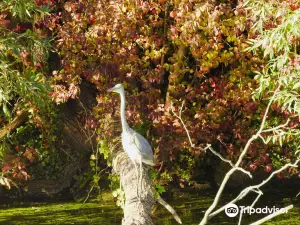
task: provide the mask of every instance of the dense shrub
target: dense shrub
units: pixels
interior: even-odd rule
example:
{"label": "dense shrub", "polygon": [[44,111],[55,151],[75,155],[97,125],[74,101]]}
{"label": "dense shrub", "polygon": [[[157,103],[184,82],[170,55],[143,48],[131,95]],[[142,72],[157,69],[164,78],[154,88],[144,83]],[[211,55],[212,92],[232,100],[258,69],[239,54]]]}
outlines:
{"label": "dense shrub", "polygon": [[[108,154],[106,130],[103,124],[107,117],[115,114],[119,101],[116,96],[108,95],[106,90],[118,82],[123,83],[127,91],[127,117],[132,127],[147,137],[153,147],[157,163],[163,165],[160,169],[161,180],[168,182],[178,178],[182,184],[193,179],[204,159],[211,159],[210,155],[191,148],[182,126],[169,110],[176,110],[185,102],[183,116],[194,142],[198,145],[212,143],[215,149],[229,159],[235,160],[250,136],[254,134],[260,124],[268,98],[279,82],[282,86],[267,122],[269,127],[283,123],[291,116],[290,130],[284,130],[285,135],[274,135],[274,143],[258,141],[252,145],[243,166],[252,171],[262,166],[266,173],[292,159],[298,145],[297,134],[299,127],[299,36],[299,1],[246,1],[167,1],[163,0],[151,1],[98,1],[94,0],[70,1],[28,1],[18,0],[16,5],[7,0],[0,4],[2,11],[0,19],[2,38],[0,44],[1,58],[4,63],[1,64],[1,95],[3,112],[0,116],[5,125],[20,110],[27,109],[32,115],[31,127],[54,138],[51,128],[56,127],[50,122],[55,117],[54,108],[49,99],[61,105],[71,98],[76,98],[80,90],[79,86],[83,80],[94,84],[97,89],[97,104],[87,124],[96,130],[102,153]],[[50,46],[48,38],[53,35],[53,45],[60,58],[60,64],[47,66],[45,62]],[[34,144],[23,145],[24,149],[32,148]],[[13,75],[6,76],[7,67]],[[12,149],[16,143],[8,145],[8,149]],[[45,138],[41,138],[40,142],[45,143]]]}
{"label": "dense shrub", "polygon": [[[14,1],[7,0],[0,3],[0,101],[0,118],[1,124],[0,155],[2,172],[1,175],[1,183],[9,184],[4,177],[17,181],[27,180],[30,176],[40,177],[55,177],[55,172],[60,163],[54,147],[56,141],[57,127],[57,111],[49,96],[50,84],[47,62],[49,53],[52,48],[51,41],[51,37],[36,27],[40,20],[48,15],[50,11],[49,5],[37,6],[35,1],[30,0],[26,1],[22,0]],[[36,163],[39,162],[36,170],[31,170],[28,166]],[[14,127],[15,122],[20,123],[20,127]]]}
{"label": "dense shrub", "polygon": [[[67,1],[62,12],[62,24],[58,26],[58,40],[55,44],[61,53],[63,69],[54,73],[60,84],[56,90],[65,89],[67,101],[68,95],[84,79],[95,84],[99,92],[98,105],[94,110],[95,116],[100,122],[105,119],[107,113],[111,114],[117,106],[115,97],[106,94],[106,90],[115,83],[122,82],[128,91],[128,118],[133,127],[148,136],[154,149],[158,162],[164,162],[163,179],[170,180],[176,176],[188,181],[193,174],[185,171],[191,171],[202,153],[190,148],[183,128],[170,112],[171,102],[176,109],[185,100],[184,118],[196,144],[211,143],[228,158],[235,159],[247,140],[255,131],[260,123],[265,107],[266,101],[254,101],[251,94],[261,83],[254,79],[257,72],[262,73],[267,64],[268,59],[264,59],[262,51],[250,52],[245,50],[252,46],[249,40],[258,38],[258,31],[251,26],[256,22],[256,17],[246,17],[247,8],[243,6],[242,2],[228,1],[175,1],[171,3],[167,1],[80,1]],[[294,142],[285,142],[283,147],[276,145],[265,145],[261,142],[257,142],[250,148],[248,160],[244,162],[244,167],[254,170],[262,165],[269,173],[274,165],[279,166],[290,156],[288,152],[294,148]],[[272,117],[269,122],[270,126],[285,121],[286,113],[282,113],[280,105],[274,104]],[[101,140],[106,138],[102,134],[101,125],[98,130]],[[64,101],[58,97],[57,101]]]}

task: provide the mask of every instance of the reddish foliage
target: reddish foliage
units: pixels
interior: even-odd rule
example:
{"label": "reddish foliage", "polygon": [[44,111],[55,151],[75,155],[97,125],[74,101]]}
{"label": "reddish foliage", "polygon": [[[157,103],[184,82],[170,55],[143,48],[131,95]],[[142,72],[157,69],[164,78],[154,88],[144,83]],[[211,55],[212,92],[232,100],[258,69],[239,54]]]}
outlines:
{"label": "reddish foliage", "polygon": [[[178,1],[169,5],[166,0],[152,1],[95,1],[97,0],[81,1],[70,0],[65,2],[61,9],[57,3],[57,11],[34,24],[34,28],[43,30],[45,34],[53,32],[57,35],[55,46],[61,57],[61,69],[52,73],[52,91],[50,95],[54,102],[61,103],[77,97],[82,79],[94,84],[98,91],[97,101],[98,105],[93,109],[94,116],[87,119],[86,126],[101,129],[101,122],[109,115],[114,115],[119,103],[118,96],[107,95],[106,90],[118,82],[124,83],[128,92],[127,117],[131,125],[146,125],[144,133],[150,132],[150,140],[158,160],[167,162],[177,160],[182,151],[188,151],[192,158],[200,157],[201,153],[191,149],[184,129],[170,111],[172,101],[175,111],[185,99],[183,116],[195,144],[212,143],[218,151],[229,159],[235,160],[246,143],[259,127],[265,108],[265,103],[252,101],[252,92],[257,86],[253,71],[261,71],[265,64],[263,57],[257,54],[244,51],[249,45],[247,41],[258,36],[251,29],[253,21],[245,16],[246,12],[239,0],[239,5],[234,4],[234,0],[223,3],[212,1],[197,4],[193,1]],[[269,173],[272,169],[272,153],[276,147],[256,143],[251,145],[244,165],[254,172],[260,165]],[[287,112],[281,113],[279,107],[273,106],[274,116],[280,121],[289,116]],[[42,6],[48,3],[53,7],[55,2],[38,0],[37,5]],[[263,25],[269,30],[277,24],[270,22]],[[22,61],[25,65],[29,56],[22,52]],[[293,120],[289,126],[298,126],[300,121]],[[99,138],[104,138],[105,131],[99,130]],[[23,154],[30,160],[32,151]],[[292,63],[296,65],[299,61],[296,57]],[[176,170],[170,164],[168,171]],[[282,151],[281,156],[290,157]],[[41,123],[36,116],[37,125]],[[295,3],[289,1],[290,6]],[[281,23],[280,18],[276,23]]]}

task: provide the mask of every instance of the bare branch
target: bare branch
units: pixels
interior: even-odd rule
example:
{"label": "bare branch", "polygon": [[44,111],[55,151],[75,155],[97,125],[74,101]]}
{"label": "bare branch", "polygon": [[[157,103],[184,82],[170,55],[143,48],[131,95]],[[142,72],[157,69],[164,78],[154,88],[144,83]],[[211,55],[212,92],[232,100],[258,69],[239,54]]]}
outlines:
{"label": "bare branch", "polygon": [[[261,196],[262,194],[263,196],[263,192],[260,190],[255,191],[257,190],[252,190],[257,193],[258,193],[257,197],[255,199],[251,205],[252,206],[249,206],[245,207],[245,210],[249,208],[253,208],[254,206]],[[241,225],[242,218],[243,214],[241,210],[240,214],[239,221],[238,225]]]}
{"label": "bare branch", "polygon": [[263,133],[275,131],[281,128],[283,128],[287,126],[290,121],[290,119],[287,119],[286,123],[284,124],[279,125],[279,126],[264,130],[261,131],[261,133]]}
{"label": "bare branch", "polygon": [[217,205],[220,199],[222,193],[227,183],[231,176],[237,169],[242,161],[248,150],[253,141],[258,138],[264,128],[267,116],[271,105],[280,87],[281,86],[278,86],[270,100],[266,109],[260,128],[255,135],[254,135],[249,139],[239,157],[233,168],[228,171],[223,180],[220,186],[213,202],[210,207],[206,211],[202,220],[199,225],[203,225],[206,224],[208,220],[208,219],[212,217],[210,215]]}
{"label": "bare branch", "polygon": [[298,167],[297,164],[298,164],[300,160],[297,160],[294,164],[289,163],[285,165],[279,169],[271,173],[267,179],[262,181],[262,182],[256,185],[252,186],[250,186],[241,191],[241,193],[234,199],[230,202],[225,205],[212,213],[209,216],[209,218],[211,218],[215,216],[221,212],[225,209],[227,205],[236,203],[238,201],[245,197],[250,191],[257,190],[270,181],[275,174],[279,173],[289,167]]}
{"label": "bare branch", "polygon": [[171,109],[171,110],[175,117],[179,119],[186,132],[187,135],[191,146],[193,148],[197,148],[203,150],[209,149],[211,152],[223,161],[229,164],[232,168],[236,168],[236,170],[238,170],[246,174],[251,178],[252,178],[252,176],[250,172],[240,167],[236,167],[231,161],[226,159],[220,154],[213,149],[210,144],[206,144],[208,145],[203,149],[199,147],[196,147],[194,143],[192,141],[190,136],[189,131],[186,126],[182,118],[182,112],[184,105],[184,101],[183,101],[179,111],[179,115],[177,115],[174,111],[172,106]]}
{"label": "bare branch", "polygon": [[248,150],[248,149],[253,141],[259,137],[264,128],[268,113],[271,105],[274,100],[275,97],[280,87],[280,84],[275,91],[269,102],[264,114],[260,128],[255,135],[252,136],[248,141],[245,146],[245,147],[239,157],[235,165],[238,166],[239,166]]}
{"label": "bare branch", "polygon": [[188,139],[192,148],[196,147],[195,146],[195,144],[193,143],[188,130],[183,120],[182,119],[181,115],[184,104],[184,102],[183,100],[181,108],[179,112],[179,115],[177,115],[174,111],[172,106],[173,104],[171,101],[171,107],[170,107],[172,112],[175,116],[175,117],[179,119],[185,130],[188,137]]}
{"label": "bare branch", "polygon": [[260,190],[259,189],[258,195],[254,201],[253,202],[251,206],[249,207],[253,208],[256,203],[263,194],[264,193]]}
{"label": "bare branch", "polygon": [[284,213],[293,208],[293,205],[290,205],[286,207],[271,214],[265,217],[264,218],[259,220],[255,222],[250,224],[251,225],[259,225],[275,217]]}
{"label": "bare branch", "polygon": [[273,102],[275,98],[277,93],[279,90],[281,86],[280,84],[276,89],[269,102],[265,111],[265,113],[262,121],[261,126],[257,133],[261,133],[263,131],[267,117],[267,115],[269,111],[270,107]]}
{"label": "bare branch", "polygon": [[229,160],[225,159],[222,155],[217,152],[212,149],[214,148],[211,148],[210,144],[208,147],[211,152],[217,156],[223,161],[231,165],[231,167],[234,167],[234,164]]}
{"label": "bare branch", "polygon": [[223,161],[229,164],[231,164],[229,165],[233,168],[237,168],[235,169],[238,170],[246,174],[251,178],[252,178],[252,176],[250,172],[240,167],[236,167],[232,162],[232,161],[226,159],[220,154],[214,150],[213,149],[209,144],[207,147],[208,149],[209,147],[209,149],[212,153],[218,157]]}
{"label": "bare branch", "polygon": [[185,101],[182,101],[182,103],[181,107],[179,111],[179,116],[181,119],[182,115],[182,111],[184,106]]}
{"label": "bare branch", "polygon": [[[257,190],[256,192],[256,190],[252,190],[252,191],[257,193],[258,194],[257,196],[251,205],[252,206],[248,206],[244,209],[253,208],[254,206],[261,196],[262,194],[263,196],[263,192],[261,190]],[[240,214],[239,221],[238,225],[241,225],[242,218],[243,214],[241,210]]]}
{"label": "bare branch", "polygon": [[[232,163],[232,161],[226,159],[220,154],[212,149],[208,143],[204,150],[208,149],[215,155],[223,161],[227,163],[232,167],[227,173],[223,179],[218,191],[213,202],[210,206],[205,213],[200,225],[206,224],[208,220],[219,213],[224,210],[227,205],[235,202],[243,198],[251,191],[256,192],[258,195],[251,205],[252,208],[259,199],[263,193],[260,189],[260,187],[267,183],[275,174],[280,172],[284,170],[288,167],[297,167],[299,160],[298,160],[293,164],[287,164],[281,168],[271,174],[268,178],[257,185],[251,186],[244,189],[238,196],[238,197],[233,200],[229,203],[217,210],[213,212],[218,203],[222,193],[228,181],[233,173],[238,170],[246,174],[252,178],[252,174],[239,166],[244,158],[252,142],[258,138],[262,139],[265,144],[269,140],[265,140],[261,134],[268,132],[275,132],[286,126],[288,124],[289,120],[284,124],[280,125],[276,127],[264,130],[265,125],[270,108],[270,107],[276,96],[279,89],[280,89],[280,84],[274,92],[268,104],[263,117],[259,130],[249,139],[235,164]],[[182,112],[184,103],[183,101],[178,115],[174,111],[172,106],[171,109],[176,118],[180,121],[185,130],[188,137],[189,142],[192,148],[196,148],[194,143],[193,143],[188,130],[182,118]],[[242,215],[240,217],[239,223],[241,223]]]}
{"label": "bare branch", "polygon": [[265,140],[261,134],[259,134],[258,137],[260,137],[264,143],[265,144],[266,144],[270,141],[269,140]]}

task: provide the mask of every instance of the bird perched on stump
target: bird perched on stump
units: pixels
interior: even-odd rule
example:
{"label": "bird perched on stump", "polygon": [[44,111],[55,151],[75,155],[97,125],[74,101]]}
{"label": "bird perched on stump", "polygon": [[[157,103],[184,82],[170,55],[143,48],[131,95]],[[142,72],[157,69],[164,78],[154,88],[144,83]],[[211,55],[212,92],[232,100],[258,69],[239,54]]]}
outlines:
{"label": "bird perched on stump", "polygon": [[[119,93],[121,101],[120,111],[122,127],[122,145],[124,150],[128,155],[135,167],[137,176],[139,178],[140,185],[140,189],[142,185],[142,163],[152,166],[154,165],[154,158],[152,149],[150,145],[146,139],[141,135],[135,131],[131,128],[129,126],[126,119],[125,110],[126,101],[125,100],[125,93],[124,88],[121,84],[117,84],[112,88],[107,91],[112,92]],[[138,173],[137,164],[140,168],[140,177]]]}

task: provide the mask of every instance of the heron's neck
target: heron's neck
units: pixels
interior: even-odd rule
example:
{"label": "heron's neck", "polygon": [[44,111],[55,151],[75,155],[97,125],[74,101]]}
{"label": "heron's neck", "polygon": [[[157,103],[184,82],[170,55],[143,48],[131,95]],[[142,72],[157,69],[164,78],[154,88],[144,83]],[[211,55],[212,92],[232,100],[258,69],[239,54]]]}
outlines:
{"label": "heron's neck", "polygon": [[121,104],[120,113],[121,117],[122,129],[124,131],[129,129],[129,128],[128,124],[126,120],[125,109],[125,94],[123,90],[121,93],[120,91]]}

